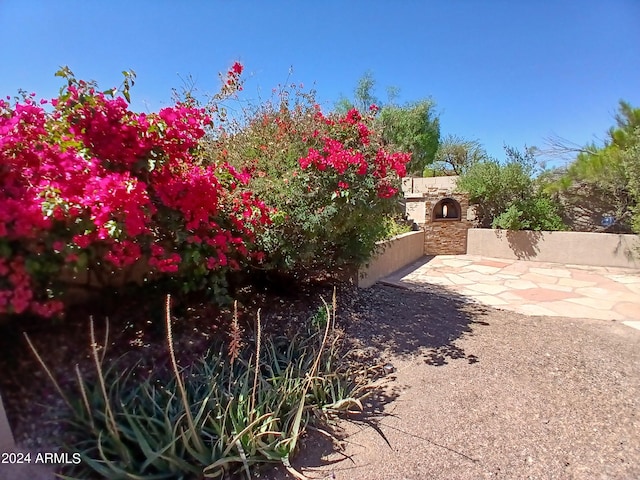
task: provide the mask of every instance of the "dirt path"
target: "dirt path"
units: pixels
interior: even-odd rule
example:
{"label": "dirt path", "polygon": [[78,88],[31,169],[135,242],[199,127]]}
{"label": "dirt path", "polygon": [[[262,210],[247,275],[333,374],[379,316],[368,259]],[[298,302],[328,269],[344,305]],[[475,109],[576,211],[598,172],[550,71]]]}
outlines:
{"label": "dirt path", "polygon": [[[363,294],[346,321],[351,336],[364,348],[380,349],[397,370],[383,398],[368,407],[378,409],[378,414],[343,424],[344,451],[331,453],[331,444],[318,435],[311,435],[294,465],[311,478],[360,479],[564,479],[640,479],[640,332],[618,322],[529,316],[474,306],[435,287],[429,294],[382,286],[376,286]],[[288,478],[284,473],[273,473],[273,478]]]}

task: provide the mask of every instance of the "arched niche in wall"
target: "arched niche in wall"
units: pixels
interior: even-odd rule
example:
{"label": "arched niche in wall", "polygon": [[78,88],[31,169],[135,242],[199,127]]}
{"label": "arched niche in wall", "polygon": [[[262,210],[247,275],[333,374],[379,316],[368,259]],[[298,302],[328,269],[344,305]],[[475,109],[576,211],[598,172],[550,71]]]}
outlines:
{"label": "arched niche in wall", "polygon": [[432,214],[432,221],[457,221],[461,220],[461,207],[459,203],[455,199],[449,198],[444,198],[437,202],[433,209]]}

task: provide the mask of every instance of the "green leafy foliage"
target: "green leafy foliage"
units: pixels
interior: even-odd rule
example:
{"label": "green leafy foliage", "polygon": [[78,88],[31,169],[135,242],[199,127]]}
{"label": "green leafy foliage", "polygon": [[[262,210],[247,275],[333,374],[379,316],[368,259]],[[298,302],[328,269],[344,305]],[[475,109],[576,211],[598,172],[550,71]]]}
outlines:
{"label": "green leafy foliage", "polygon": [[435,102],[429,98],[421,101],[405,105],[401,107],[390,105],[383,107],[380,114],[384,140],[399,151],[411,152],[412,158],[407,168],[409,175],[421,175],[426,167],[434,162],[440,139],[440,129],[439,118],[435,111]]}
{"label": "green leafy foliage", "polygon": [[436,153],[433,165],[427,167],[424,172],[424,176],[432,176],[445,174],[451,174],[460,175],[472,165],[481,161],[488,160],[488,155],[478,140],[469,140],[453,135],[449,135],[441,140]]}
{"label": "green leafy foliage", "polygon": [[371,105],[380,105],[380,101],[375,94],[375,89],[376,81],[373,72],[368,70],[359,78],[356,86],[353,92],[353,100],[343,95],[341,97],[336,103],[335,107],[335,111],[340,114],[345,114],[350,110],[354,108],[358,109],[362,113],[366,113],[369,109]]}
{"label": "green leafy foliage", "polygon": [[563,230],[566,228],[558,214],[556,206],[551,199],[541,195],[537,195],[524,200],[513,203],[502,213],[492,220],[492,228],[511,230],[537,230],[552,231]]}
{"label": "green leafy foliage", "polygon": [[413,231],[413,222],[410,220],[406,220],[401,217],[387,217],[384,219],[385,231],[384,239],[389,239],[396,236]]}
{"label": "green leafy foliage", "polygon": [[610,202],[615,211],[616,223],[622,228],[630,226],[640,234],[640,190],[638,186],[640,182],[640,108],[635,108],[625,101],[620,101],[618,112],[615,117],[616,125],[609,129],[606,140],[602,146],[591,144],[579,149],[577,156],[559,179],[549,184],[547,190],[552,192],[565,191],[575,185],[582,185],[595,191]]}
{"label": "green leafy foliage", "polygon": [[[249,186],[273,211],[270,225],[261,232],[257,240],[267,257],[260,268],[285,272],[320,270],[330,272],[334,267],[364,263],[370,257],[377,241],[385,237],[385,218],[398,214],[399,208],[395,193],[399,190],[399,178],[393,169],[381,169],[380,162],[387,157],[383,150],[383,143],[373,111],[364,116],[353,110],[344,115],[335,114],[323,115],[312,93],[294,87],[281,91],[278,98],[245,111],[246,117],[236,129],[229,128],[212,142],[204,157],[205,162],[220,156],[240,170],[252,172]],[[313,152],[318,160],[317,164],[307,160]],[[335,166],[344,159],[343,169]],[[361,163],[354,161],[357,156]]]}
{"label": "green leafy foliage", "polygon": [[371,71],[367,71],[359,80],[355,92],[355,107],[361,112],[366,112],[371,105],[379,103],[379,99],[374,95],[375,79]]}
{"label": "green leafy foliage", "polygon": [[76,393],[66,393],[55,383],[70,407],[68,420],[76,438],[69,451],[80,453],[82,461],[79,465],[69,467],[63,479],[101,478],[110,479],[173,479],[227,478],[233,474],[245,474],[249,479],[256,466],[279,461],[290,467],[289,458],[295,451],[298,438],[310,422],[323,422],[341,412],[363,409],[361,401],[369,390],[367,378],[341,360],[341,336],[335,327],[335,310],[326,305],[292,337],[275,335],[262,338],[259,327],[256,343],[248,341],[230,357],[226,345],[216,342],[203,358],[183,370],[179,370],[174,358],[170,325],[167,336],[174,372],[172,377],[158,369],[147,374],[118,360],[104,369],[92,334],[93,350],[97,374],[97,381],[85,380],[77,370],[79,388]]}
{"label": "green leafy foliage", "polygon": [[634,232],[640,234],[640,127],[634,128],[634,134],[636,138],[636,143],[624,149],[621,153],[620,157],[623,167],[627,173],[629,194],[632,201],[630,206],[630,210],[632,214],[631,225]]}
{"label": "green leafy foliage", "polygon": [[367,71],[359,80],[354,92],[353,101],[345,97],[341,98],[336,105],[336,112],[345,113],[351,108],[355,108],[364,114],[373,106],[380,109],[379,121],[384,141],[393,150],[411,153],[412,157],[411,161],[407,166],[408,175],[421,176],[426,167],[434,162],[440,141],[440,125],[439,114],[435,111],[436,104],[432,97],[400,106],[394,103],[399,91],[395,86],[387,88],[388,100],[384,105],[375,94],[375,79],[371,71]]}
{"label": "green leafy foliage", "polygon": [[508,159],[504,164],[492,159],[487,159],[472,164],[458,179],[458,188],[469,194],[471,203],[477,204],[478,221],[482,227],[486,227],[520,230],[560,230],[565,228],[562,222],[558,208],[534,181],[535,162],[532,149],[527,149],[524,154],[510,147],[505,147]]}

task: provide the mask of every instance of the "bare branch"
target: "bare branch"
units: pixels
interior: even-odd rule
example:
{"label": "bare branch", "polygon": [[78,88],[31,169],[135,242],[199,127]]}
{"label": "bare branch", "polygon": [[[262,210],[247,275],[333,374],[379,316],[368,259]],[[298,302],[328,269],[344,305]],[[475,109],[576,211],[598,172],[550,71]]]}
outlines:
{"label": "bare branch", "polygon": [[543,148],[539,148],[535,155],[539,156],[550,157],[567,161],[568,162],[573,161],[577,155],[581,153],[590,154],[594,154],[598,151],[594,144],[585,145],[581,145],[553,133],[551,136],[545,138],[545,145]]}

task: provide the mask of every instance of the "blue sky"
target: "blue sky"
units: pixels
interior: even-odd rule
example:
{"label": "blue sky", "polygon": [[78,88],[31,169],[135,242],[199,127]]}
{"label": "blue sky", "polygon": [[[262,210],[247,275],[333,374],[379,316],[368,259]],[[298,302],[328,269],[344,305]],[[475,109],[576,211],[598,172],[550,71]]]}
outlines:
{"label": "blue sky", "polygon": [[442,132],[480,141],[493,156],[504,158],[502,145],[544,147],[546,137],[557,135],[579,144],[604,137],[604,132],[611,126],[619,98],[640,106],[640,0],[464,0],[420,1],[416,0],[220,1],[142,1],[0,0],[0,95],[14,95],[20,87],[46,98],[54,97],[62,83],[53,74],[62,64],[70,67],[79,78],[96,79],[104,89],[121,84],[121,70],[134,69],[138,76],[132,95],[133,110],[154,111],[171,102],[171,87],[181,87],[183,78],[192,75],[200,91],[214,93],[219,85],[218,74],[239,59],[245,66],[245,95],[249,98],[268,97],[275,86],[286,81],[292,67],[291,81],[317,89],[319,100],[330,110],[340,95],[351,96],[358,79],[369,69],[377,79],[378,95],[384,99],[387,85],[400,88],[399,103],[433,97],[440,113]]}

